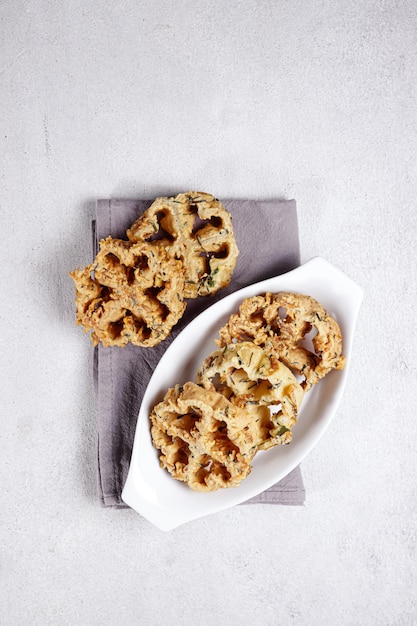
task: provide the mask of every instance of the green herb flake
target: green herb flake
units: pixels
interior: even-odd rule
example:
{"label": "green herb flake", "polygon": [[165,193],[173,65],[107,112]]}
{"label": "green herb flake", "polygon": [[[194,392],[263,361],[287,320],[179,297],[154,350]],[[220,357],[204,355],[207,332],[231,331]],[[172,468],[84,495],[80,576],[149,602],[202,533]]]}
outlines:
{"label": "green herb flake", "polygon": [[281,427],[277,433],[278,436],[280,436],[286,433],[287,432],[291,432],[289,431],[291,430],[284,426],[281,426]]}

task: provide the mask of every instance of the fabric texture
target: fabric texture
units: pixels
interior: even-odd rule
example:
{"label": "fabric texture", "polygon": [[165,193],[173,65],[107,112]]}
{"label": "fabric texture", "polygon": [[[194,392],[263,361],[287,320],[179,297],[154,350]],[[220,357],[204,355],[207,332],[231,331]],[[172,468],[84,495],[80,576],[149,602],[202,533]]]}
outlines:
{"label": "fabric texture", "polygon": [[[98,470],[100,498],[103,506],[126,508],[121,496],[128,472],[138,413],[144,392],[157,364],[170,343],[193,318],[206,308],[229,293],[253,283],[290,271],[300,264],[296,201],[270,200],[266,201],[233,199],[222,201],[232,216],[234,231],[240,252],[232,280],[229,286],[213,296],[188,300],[184,316],[175,327],[170,337],[154,348],[142,348],[133,346],[104,348],[100,345],[94,349],[94,379],[98,402]],[[93,224],[93,251],[95,255],[100,240],[110,235],[116,238],[126,239],[126,230],[152,202],[143,200],[101,199],[96,202],[96,218]],[[298,466],[286,477],[266,491],[249,500],[246,504],[263,503],[290,505],[300,505],[304,503],[305,493],[301,470]]]}

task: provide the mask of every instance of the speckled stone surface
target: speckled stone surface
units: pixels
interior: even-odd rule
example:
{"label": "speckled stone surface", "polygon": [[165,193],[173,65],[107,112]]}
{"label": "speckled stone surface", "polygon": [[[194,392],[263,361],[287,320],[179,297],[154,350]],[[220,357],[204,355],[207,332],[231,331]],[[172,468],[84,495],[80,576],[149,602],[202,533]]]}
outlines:
{"label": "speckled stone surface", "polygon": [[[2,284],[0,359],[2,404],[0,438],[0,623],[5,626],[86,625],[200,625],[400,626],[416,624],[417,455],[415,310],[416,306],[417,90],[416,7],[414,1],[293,1],[112,2],[4,1],[0,5],[2,34],[0,62],[1,144],[0,216]],[[220,197],[293,198],[297,201],[302,261],[319,254],[351,276],[365,291],[346,391],[330,430],[302,465],[307,497],[305,507],[241,506],[192,523],[162,534],[133,511],[101,509],[96,493],[96,406],[92,380],[92,353],[87,337],[74,326],[73,287],[67,271],[88,262],[95,197],[150,198],[191,188],[202,189]]]}

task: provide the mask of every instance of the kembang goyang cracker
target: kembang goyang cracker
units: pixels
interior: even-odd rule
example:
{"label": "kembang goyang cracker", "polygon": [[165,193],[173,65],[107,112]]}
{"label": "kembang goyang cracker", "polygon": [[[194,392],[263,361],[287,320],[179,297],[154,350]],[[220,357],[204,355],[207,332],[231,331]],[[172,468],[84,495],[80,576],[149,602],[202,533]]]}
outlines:
{"label": "kembang goyang cracker", "polygon": [[153,347],[166,338],[185,311],[187,299],[202,296],[210,296],[229,284],[239,253],[234,234],[231,217],[221,202],[209,194],[191,191],[172,198],[158,197],[152,204],[126,232],[127,240],[117,239],[110,236],[99,242],[99,251],[92,264],[70,273],[75,285],[76,323],[91,333],[91,339],[94,345],[123,347],[129,343],[143,347]]}
{"label": "kembang goyang cracker", "polygon": [[153,445],[159,450],[161,467],[167,469],[173,477],[188,484],[191,489],[199,491],[212,491],[222,488],[235,487],[250,474],[252,462],[256,454],[276,446],[289,444],[292,439],[292,429],[296,425],[303,400],[308,391],[333,369],[343,369],[345,361],[342,351],[342,335],[339,326],[319,302],[310,296],[289,292],[267,293],[245,299],[219,331],[218,348],[208,355],[197,371],[195,381],[169,389],[164,398],[150,414]]}

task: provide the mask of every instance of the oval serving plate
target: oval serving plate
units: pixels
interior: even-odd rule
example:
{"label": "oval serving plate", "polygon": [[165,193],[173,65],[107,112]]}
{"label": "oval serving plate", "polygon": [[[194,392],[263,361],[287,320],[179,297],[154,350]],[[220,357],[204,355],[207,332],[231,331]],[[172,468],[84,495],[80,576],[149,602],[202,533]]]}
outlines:
{"label": "oval serving plate", "polygon": [[[267,489],[290,473],[306,456],[319,441],[334,416],[343,393],[349,368],[354,330],[363,295],[362,289],[342,272],[320,257],[316,257],[294,270],[249,286],[232,293],[208,308],[192,321],[171,344],[156,367],[143,398],[138,418],[130,466],[122,497],[124,502],[164,532],[193,520],[226,509],[249,499]],[[161,400],[169,387],[195,379],[196,372],[206,356],[216,349],[214,342],[221,327],[244,299],[267,292],[290,291],[303,293],[317,299],[339,323],[343,336],[343,352],[347,360],[344,371],[332,371],[306,394],[293,433],[293,441],[289,444],[258,453],[254,459],[252,472],[238,487],[207,493],[194,492],[184,484],[172,478],[168,472],[160,467],[157,450],[152,445],[150,433],[149,415],[154,405]]]}

